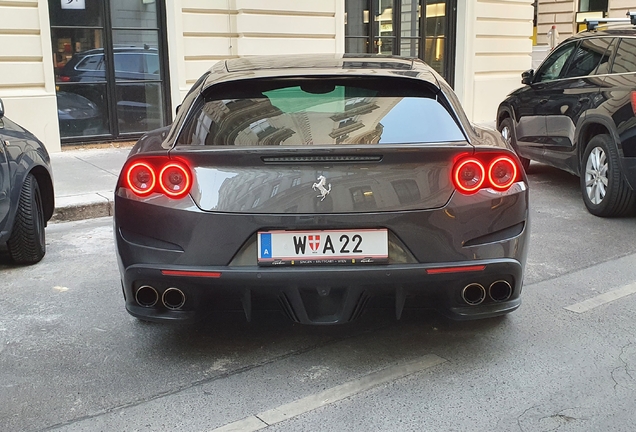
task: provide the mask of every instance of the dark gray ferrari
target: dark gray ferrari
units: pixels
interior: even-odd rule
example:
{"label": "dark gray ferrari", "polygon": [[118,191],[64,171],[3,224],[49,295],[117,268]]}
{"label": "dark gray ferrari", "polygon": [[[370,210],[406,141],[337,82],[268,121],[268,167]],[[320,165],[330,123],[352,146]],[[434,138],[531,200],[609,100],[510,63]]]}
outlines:
{"label": "dark gray ferrari", "polygon": [[186,97],[171,127],[145,135],[133,148],[119,178],[115,196],[114,230],[126,309],[142,321],[181,320],[211,313],[215,309],[242,305],[249,321],[253,309],[277,305],[292,321],[308,324],[333,324],[353,321],[371,304],[390,305],[399,319],[405,307],[433,307],[452,319],[486,318],[508,313],[519,307],[529,235],[527,180],[516,155],[497,132],[470,125],[452,89],[436,72],[419,60],[394,57],[332,56],[254,57],[222,61],[200,78]]}

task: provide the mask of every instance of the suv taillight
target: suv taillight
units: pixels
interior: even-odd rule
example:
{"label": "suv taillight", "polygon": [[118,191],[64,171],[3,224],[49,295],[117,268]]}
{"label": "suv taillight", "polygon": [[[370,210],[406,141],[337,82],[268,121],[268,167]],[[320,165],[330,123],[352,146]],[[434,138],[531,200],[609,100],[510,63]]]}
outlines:
{"label": "suv taillight", "polygon": [[452,174],[452,180],[455,187],[460,193],[467,195],[473,194],[484,188],[491,188],[498,191],[507,191],[514,183],[520,179],[520,171],[516,161],[513,157],[507,154],[495,153],[479,153],[473,156],[467,156],[459,158],[454,164]]}
{"label": "suv taillight", "polygon": [[636,114],[636,91],[632,91],[631,94],[631,101],[632,109],[635,116]]}
{"label": "suv taillight", "polygon": [[192,185],[192,173],[190,168],[187,163],[181,160],[172,160],[165,157],[150,157],[133,160],[126,164],[123,171],[124,185],[136,195],[141,197],[149,195],[152,193],[160,193],[174,199],[179,199],[185,197],[189,192]]}

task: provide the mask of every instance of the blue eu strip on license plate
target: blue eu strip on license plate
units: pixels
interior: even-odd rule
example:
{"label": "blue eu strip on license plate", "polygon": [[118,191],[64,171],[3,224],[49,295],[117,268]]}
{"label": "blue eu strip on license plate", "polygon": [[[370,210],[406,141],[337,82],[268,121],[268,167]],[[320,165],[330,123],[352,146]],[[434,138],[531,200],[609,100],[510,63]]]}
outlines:
{"label": "blue eu strip on license plate", "polygon": [[260,257],[266,259],[270,259],[272,256],[272,248],[271,233],[260,233]]}

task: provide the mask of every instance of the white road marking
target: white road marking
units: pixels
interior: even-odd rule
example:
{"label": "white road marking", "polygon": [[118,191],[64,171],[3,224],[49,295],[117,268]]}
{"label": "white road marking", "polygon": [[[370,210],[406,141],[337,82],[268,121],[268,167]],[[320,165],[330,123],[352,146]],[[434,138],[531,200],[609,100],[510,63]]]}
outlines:
{"label": "white road marking", "polygon": [[243,419],[212,430],[211,432],[254,432],[311,411],[323,406],[331,404],[375,387],[407,376],[447,361],[439,356],[431,354],[409,363],[395,366],[372,373],[364,377],[332,388],[261,413]]}
{"label": "white road marking", "polygon": [[573,305],[565,307],[565,309],[576,313],[583,313],[597,307],[629,295],[636,293],[636,282],[622,287],[597,296]]}

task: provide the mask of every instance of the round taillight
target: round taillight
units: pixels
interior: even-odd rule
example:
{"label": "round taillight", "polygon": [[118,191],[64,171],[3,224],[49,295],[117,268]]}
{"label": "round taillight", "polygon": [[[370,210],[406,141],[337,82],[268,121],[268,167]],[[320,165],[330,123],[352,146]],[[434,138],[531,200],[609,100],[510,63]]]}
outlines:
{"label": "round taillight", "polygon": [[517,166],[513,159],[507,156],[502,156],[493,160],[490,164],[488,174],[490,183],[493,188],[499,190],[506,190],[514,183],[517,177]]}
{"label": "round taillight", "polygon": [[479,160],[471,158],[460,160],[460,162],[455,166],[453,179],[454,178],[455,187],[463,193],[472,193],[478,191],[482,186],[485,180],[485,169],[483,165]]}
{"label": "round taillight", "polygon": [[146,195],[152,192],[156,183],[156,176],[152,167],[144,162],[138,162],[133,164],[128,168],[127,177],[128,185],[133,192],[138,195]]}
{"label": "round taillight", "polygon": [[189,191],[191,184],[191,177],[189,169],[182,165],[181,163],[171,162],[164,166],[160,174],[160,185],[163,192],[168,196],[174,198],[179,198],[186,195]]}

